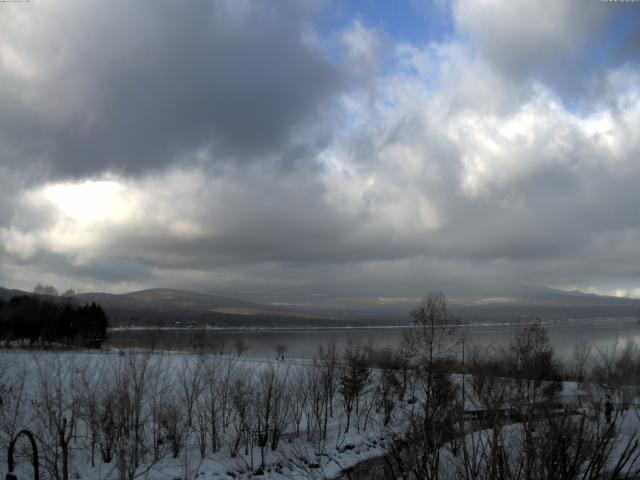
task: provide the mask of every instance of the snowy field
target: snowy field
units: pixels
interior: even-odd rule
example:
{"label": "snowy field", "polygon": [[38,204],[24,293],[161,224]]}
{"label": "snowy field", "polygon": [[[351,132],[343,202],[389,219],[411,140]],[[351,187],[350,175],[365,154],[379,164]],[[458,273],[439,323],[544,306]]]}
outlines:
{"label": "snowy field", "polygon": [[[0,353],[2,409],[1,441],[4,452],[14,434],[24,428],[34,432],[38,442],[42,478],[64,478],[65,449],[68,456],[68,478],[114,479],[119,478],[243,478],[262,473],[269,478],[308,478],[316,475],[332,477],[358,462],[384,453],[383,442],[385,431],[375,404],[375,372],[370,372],[368,386],[353,403],[349,431],[345,431],[346,417],[338,391],[337,368],[327,370],[309,360],[284,361],[211,355],[202,356],[177,353],[66,353],[7,351]],[[16,470],[21,478],[32,478],[30,460],[23,455]],[[329,374],[329,392],[321,385],[323,372]]]}
{"label": "snowy field", "polygon": [[[343,356],[327,348],[314,359],[280,360],[213,355],[132,351],[111,352],[33,352],[12,350],[0,352],[0,443],[3,459],[10,441],[22,428],[33,432],[38,442],[41,478],[98,479],[232,479],[256,477],[278,479],[337,478],[362,461],[387,455],[425,410],[425,383],[408,369],[381,362],[389,368],[364,366],[356,361],[344,363]],[[463,440],[443,441],[439,448],[439,478],[455,478],[471,459],[479,465],[490,461],[495,444],[506,451],[513,469],[522,462],[524,421],[510,417],[500,421],[499,432],[468,416],[468,412],[489,411],[482,384],[467,374],[464,388],[461,374],[449,375],[452,399],[464,399],[467,416],[459,417]],[[590,435],[597,429],[607,429],[602,408],[607,390],[598,386],[563,381],[554,393],[554,409],[570,412],[568,418],[584,418]],[[611,416],[615,434],[608,446],[610,469],[624,449],[625,439],[635,438],[639,419],[632,402],[622,408],[624,390],[617,390],[611,400],[616,406]],[[29,449],[21,439],[16,452],[18,478],[33,478]],[[515,386],[506,381],[492,389],[512,399]],[[514,400],[499,405],[516,411]],[[410,457],[410,446],[399,457]]]}

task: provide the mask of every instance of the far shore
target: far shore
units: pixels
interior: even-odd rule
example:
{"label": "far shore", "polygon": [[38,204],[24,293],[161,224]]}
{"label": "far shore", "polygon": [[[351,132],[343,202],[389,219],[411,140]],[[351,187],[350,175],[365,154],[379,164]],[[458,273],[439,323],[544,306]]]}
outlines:
{"label": "far shore", "polygon": [[[162,326],[146,326],[136,325],[109,327],[107,331],[163,330],[172,331],[207,330],[220,331],[295,331],[320,330],[332,331],[336,330],[403,329],[411,328],[412,324],[405,324],[358,325],[330,326],[238,326],[186,325]],[[639,319],[632,317],[589,317],[585,318],[543,319],[538,320],[532,319],[501,321],[476,321],[460,322],[443,325],[443,327],[481,327],[504,326],[516,326],[529,325],[537,321],[542,325],[546,326],[585,323],[611,322],[618,323],[640,323]]]}

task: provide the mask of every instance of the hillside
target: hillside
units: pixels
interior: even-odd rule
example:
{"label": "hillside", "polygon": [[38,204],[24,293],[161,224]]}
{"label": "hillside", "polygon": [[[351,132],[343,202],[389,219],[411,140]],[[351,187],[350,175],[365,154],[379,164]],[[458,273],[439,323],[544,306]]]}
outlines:
{"label": "hillside", "polygon": [[[263,305],[225,296],[210,295],[205,293],[163,288],[156,288],[124,294],[95,293],[82,293],[75,296],[72,301],[81,304],[94,302],[103,306],[109,317],[111,327],[136,326],[143,327],[156,326],[275,327],[324,327],[401,324],[407,321],[408,313],[419,299],[343,299],[302,306]],[[564,291],[541,286],[518,284],[503,287],[501,295],[449,298],[449,307],[452,313],[463,322],[486,321],[516,321],[536,318],[555,319],[597,317],[637,317],[640,311],[640,300],[590,294],[578,291]],[[0,299],[7,300],[16,295],[31,294],[23,291],[0,288]]]}
{"label": "hillside", "polygon": [[285,326],[336,326],[335,319],[320,314],[312,315],[285,308],[253,303],[234,298],[174,289],[155,288],[123,294],[88,293],[76,295],[76,301],[86,303],[93,301],[100,304],[107,310],[114,326],[189,326],[187,325],[224,327]]}

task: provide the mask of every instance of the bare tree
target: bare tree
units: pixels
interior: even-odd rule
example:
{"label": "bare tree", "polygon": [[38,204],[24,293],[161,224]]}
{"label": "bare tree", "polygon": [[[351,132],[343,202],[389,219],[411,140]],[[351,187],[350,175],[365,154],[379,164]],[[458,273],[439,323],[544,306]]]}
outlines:
{"label": "bare tree", "polygon": [[128,352],[127,354],[118,358],[113,370],[113,400],[114,418],[116,422],[116,435],[115,456],[117,469],[122,480],[131,480],[137,475],[139,467],[144,463],[146,450],[145,439],[146,413],[144,409],[147,390],[147,374],[150,362],[150,353],[142,353]]}
{"label": "bare tree", "polygon": [[367,351],[362,345],[349,343],[344,351],[344,365],[342,366],[339,378],[339,389],[343,402],[343,406],[346,417],[346,422],[345,431],[349,432],[351,416],[354,409],[359,410],[360,402],[360,397],[370,380],[371,372],[369,361],[367,357]]}
{"label": "bare tree", "polygon": [[68,480],[70,475],[71,447],[71,441],[75,438],[78,419],[80,414],[81,396],[81,384],[82,372],[80,366],[76,364],[68,357],[47,355],[46,360],[36,357],[35,363],[37,367],[37,392],[34,401],[34,425],[43,446],[45,465],[51,476],[57,479]]}
{"label": "bare tree", "polygon": [[31,366],[29,358],[23,358],[22,361],[11,360],[6,354],[0,354],[0,440],[2,447],[7,448],[11,440],[15,435],[25,424],[25,417],[27,414],[25,407],[27,395],[26,386],[27,376]]}
{"label": "bare tree", "polygon": [[544,381],[552,378],[557,374],[558,370],[555,360],[553,351],[548,338],[546,330],[538,320],[533,323],[519,329],[505,351],[505,363],[508,367],[508,373],[516,382],[521,402],[524,402],[527,406],[532,407],[541,400],[544,393],[541,389]]}
{"label": "bare tree", "polygon": [[308,389],[308,401],[306,405],[305,413],[307,430],[306,440],[311,441],[318,442],[324,438],[324,432],[323,428],[325,407],[326,403],[326,393],[323,380],[322,370],[315,358],[313,365],[305,371],[306,376],[305,383]]}
{"label": "bare tree", "polygon": [[525,462],[524,466],[525,478],[529,480],[536,459],[534,434],[537,427],[537,416],[543,412],[545,407],[544,402],[550,399],[554,392],[552,387],[559,384],[547,383],[557,372],[553,351],[545,329],[537,319],[534,323],[519,329],[505,351],[505,359],[508,374],[515,381],[516,389],[516,394],[511,401],[519,408],[523,415],[524,442]]}
{"label": "bare tree", "polygon": [[334,400],[337,387],[338,371],[338,355],[336,343],[331,343],[325,347],[319,346],[317,357],[321,368],[325,402],[325,408],[328,412],[328,416],[325,414],[324,429],[326,433],[326,422],[328,417],[333,417]]}
{"label": "bare tree", "polygon": [[261,466],[264,467],[265,461],[265,455],[268,445],[274,451],[277,447],[280,436],[287,424],[289,410],[285,400],[287,371],[281,368],[277,368],[272,364],[268,364],[258,373],[254,399],[252,429],[257,441],[261,456]]}
{"label": "bare tree", "polygon": [[241,376],[245,373],[243,368],[239,367],[233,360],[227,360],[225,365],[222,369],[222,373],[218,378],[217,386],[219,401],[219,407],[222,432],[225,433],[230,421],[232,406],[232,398],[234,385],[236,381],[237,376]]}
{"label": "bare tree", "polygon": [[297,439],[300,435],[300,425],[302,421],[309,398],[309,392],[308,377],[306,374],[305,367],[295,369],[290,379],[291,393],[290,397],[291,403],[291,413],[293,422],[295,425],[295,433]]}
{"label": "bare tree", "polygon": [[163,436],[161,421],[161,416],[163,415],[164,403],[167,398],[172,398],[174,394],[175,377],[173,375],[174,372],[170,369],[166,357],[160,356],[156,356],[147,369],[146,375],[147,407],[149,436],[152,438],[152,463],[157,463],[164,455],[165,449],[167,443]]}
{"label": "bare tree", "polygon": [[[81,380],[81,395],[80,418],[83,422],[86,429],[90,451],[91,465],[95,467],[95,458],[96,448],[100,444],[102,416],[101,413],[101,399],[104,395],[105,371],[104,363],[90,365],[90,368],[82,369]],[[110,458],[109,453],[106,453],[106,457]]]}
{"label": "bare tree", "polygon": [[164,398],[160,404],[159,414],[160,436],[162,444],[169,444],[171,449],[172,458],[177,458],[183,446],[184,438],[183,416],[179,406],[178,399],[174,397],[169,396]]}
{"label": "bare tree", "polygon": [[592,358],[592,348],[591,344],[581,343],[574,346],[570,366],[570,374],[578,384],[582,384],[586,381],[586,376],[589,371]]}
{"label": "bare tree", "polygon": [[34,288],[33,292],[38,295],[48,296],[50,297],[54,297],[58,295],[58,292],[56,288],[50,285],[43,285],[39,282]]}
{"label": "bare tree", "polygon": [[337,351],[334,343],[326,347],[320,347],[311,367],[307,371],[307,383],[309,390],[309,399],[306,410],[307,426],[307,440],[313,441],[320,449],[327,437],[327,427],[329,418],[333,416],[333,406],[338,377],[338,364]]}
{"label": "bare tree", "polygon": [[[215,408],[210,410],[210,406],[212,405],[211,398],[208,394],[210,387],[206,376],[203,376],[201,389],[201,393],[197,398],[195,404],[194,427],[198,446],[201,458],[205,458],[207,452],[209,439],[217,443],[217,420],[211,418],[211,414],[217,413]],[[211,449],[215,452],[216,445],[214,444]]]}
{"label": "bare tree", "polygon": [[375,392],[378,405],[383,411],[383,425],[386,426],[390,423],[392,413],[398,402],[404,398],[403,391],[406,387],[408,364],[408,359],[402,352],[393,350],[389,348],[371,351],[371,360],[373,364],[378,370]]}
{"label": "bare tree", "polygon": [[444,294],[437,293],[426,296],[409,314],[414,327],[405,333],[405,347],[412,357],[413,363],[415,394],[411,408],[404,410],[406,431],[396,435],[389,445],[388,466],[396,476],[405,476],[409,471],[412,478],[439,479],[441,464],[441,447],[455,436],[454,425],[458,423],[456,416],[460,413],[458,406],[457,391],[449,375],[449,367],[456,342],[452,325],[452,318],[447,309]]}
{"label": "bare tree", "polygon": [[230,398],[233,409],[233,415],[230,416],[230,423],[233,428],[234,434],[231,445],[230,454],[232,458],[236,457],[241,443],[243,443],[245,448],[245,454],[248,454],[251,428],[251,409],[253,406],[252,390],[249,382],[250,376],[249,372],[239,367],[230,378],[231,383],[230,394]]}
{"label": "bare tree", "polygon": [[[476,417],[471,419],[469,441],[461,442],[465,468],[468,476],[471,470],[479,474],[478,469],[482,468],[482,475],[492,478],[498,478],[504,473],[501,455],[503,426],[509,420],[505,417],[510,413],[511,401],[513,397],[513,380],[505,375],[507,368],[503,352],[492,348],[483,348],[475,346],[470,349],[467,364],[470,374],[468,397],[463,400],[472,406],[471,413],[477,413]],[[481,429],[481,433],[474,433],[474,429]]]}
{"label": "bare tree", "polygon": [[447,309],[446,298],[442,293],[432,293],[422,299],[419,303],[410,313],[410,319],[413,328],[406,330],[403,337],[408,354],[425,366],[431,365],[435,362],[452,355],[457,344],[457,340],[454,336],[453,318]]}
{"label": "bare tree", "polygon": [[189,429],[193,424],[193,412],[197,399],[201,393],[202,385],[202,375],[204,374],[203,363],[197,359],[189,357],[184,357],[182,363],[181,367],[178,373],[178,381],[180,392],[180,402],[184,407],[186,415],[186,424]]}
{"label": "bare tree", "polygon": [[108,386],[102,389],[101,394],[97,408],[97,419],[98,425],[97,444],[100,450],[101,458],[104,463],[111,463],[115,455],[119,437],[122,431],[120,421],[117,417],[117,404],[120,400],[119,392],[112,386]]}

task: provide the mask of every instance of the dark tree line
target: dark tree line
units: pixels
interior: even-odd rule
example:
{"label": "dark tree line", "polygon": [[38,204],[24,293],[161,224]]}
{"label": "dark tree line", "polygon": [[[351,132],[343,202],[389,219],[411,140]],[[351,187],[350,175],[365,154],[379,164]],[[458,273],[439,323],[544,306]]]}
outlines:
{"label": "dark tree line", "polygon": [[96,348],[100,347],[106,335],[108,321],[105,313],[101,306],[94,303],[83,306],[74,306],[70,301],[62,302],[49,298],[44,298],[36,296],[23,295],[14,297],[7,302],[0,301],[0,340],[12,340],[22,342],[28,341],[30,345],[40,345],[62,344]]}

